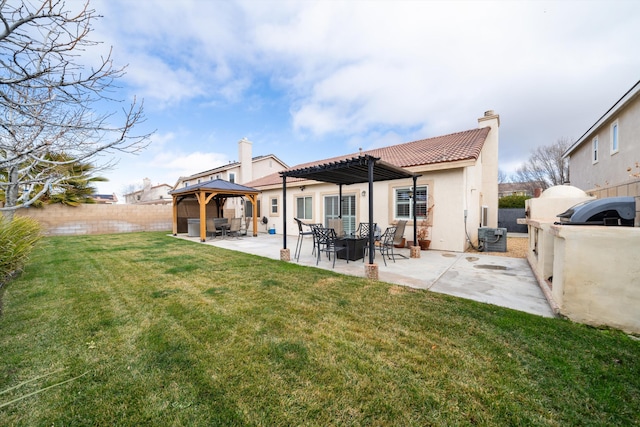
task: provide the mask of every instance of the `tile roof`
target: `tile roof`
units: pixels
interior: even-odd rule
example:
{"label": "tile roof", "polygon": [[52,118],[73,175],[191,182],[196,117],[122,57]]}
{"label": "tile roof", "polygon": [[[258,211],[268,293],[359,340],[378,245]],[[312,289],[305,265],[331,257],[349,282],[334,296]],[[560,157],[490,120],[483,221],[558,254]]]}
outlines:
{"label": "tile roof", "polygon": [[[465,160],[477,160],[490,130],[489,126],[466,131],[379,148],[369,150],[301,164],[294,166],[290,169],[298,169],[352,158],[363,154],[378,157],[382,160],[391,164],[402,168],[460,161]],[[252,187],[257,187],[283,183],[278,172],[252,181],[246,184]],[[296,179],[288,178],[287,182],[302,181]]]}

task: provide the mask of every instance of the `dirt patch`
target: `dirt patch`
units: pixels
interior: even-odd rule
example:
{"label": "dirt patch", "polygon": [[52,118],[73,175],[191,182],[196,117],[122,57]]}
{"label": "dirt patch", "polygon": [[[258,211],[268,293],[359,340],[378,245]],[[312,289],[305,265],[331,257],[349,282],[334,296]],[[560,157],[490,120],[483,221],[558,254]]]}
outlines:
{"label": "dirt patch", "polygon": [[472,253],[480,253],[488,255],[495,255],[511,257],[520,258],[526,258],[527,252],[528,252],[529,242],[527,237],[507,237],[507,252],[479,252],[471,248],[465,252]]}

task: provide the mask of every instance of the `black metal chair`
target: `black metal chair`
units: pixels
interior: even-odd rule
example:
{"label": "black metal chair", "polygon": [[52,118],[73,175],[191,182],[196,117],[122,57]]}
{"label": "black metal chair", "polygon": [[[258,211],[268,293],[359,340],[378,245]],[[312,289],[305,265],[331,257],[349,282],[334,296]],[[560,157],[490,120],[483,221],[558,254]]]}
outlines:
{"label": "black metal chair", "polygon": [[[299,233],[295,251],[294,253],[294,257],[298,262],[300,254],[302,243],[305,236],[313,236],[313,230],[305,231],[303,227],[308,225],[304,224],[299,218],[294,218],[298,225]],[[314,240],[314,252],[315,250],[315,238]]]}
{"label": "black metal chair", "polygon": [[[370,230],[369,223],[361,222],[358,226],[355,233],[356,237],[361,238],[367,238],[366,242],[363,248],[363,262],[369,250],[369,238]],[[377,228],[377,223],[373,223],[372,231]],[[374,252],[375,255],[375,249]]]}
{"label": "black metal chair", "polygon": [[[331,261],[331,254],[334,253],[333,264],[333,268],[335,268],[335,261],[339,252],[347,249],[345,245],[340,244],[338,241],[339,240],[334,229],[332,228],[314,227],[313,230],[317,244],[317,260],[316,265],[318,265],[321,256],[321,252],[325,252]],[[348,264],[348,256],[347,259]]]}
{"label": "black metal chair", "polygon": [[386,263],[385,254],[389,259],[393,259],[395,263],[394,244],[394,237],[396,233],[397,227],[393,226],[387,228],[381,237],[379,248],[381,255],[386,267]]}

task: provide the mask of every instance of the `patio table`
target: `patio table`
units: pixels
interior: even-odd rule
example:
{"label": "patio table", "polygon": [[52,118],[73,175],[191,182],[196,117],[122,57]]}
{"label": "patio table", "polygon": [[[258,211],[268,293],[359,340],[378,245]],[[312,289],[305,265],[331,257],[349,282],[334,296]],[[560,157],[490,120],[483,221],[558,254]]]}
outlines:
{"label": "patio table", "polygon": [[335,244],[344,246],[348,249],[346,251],[342,251],[337,253],[337,257],[340,259],[347,259],[353,261],[359,260],[363,258],[363,250],[366,245],[368,239],[364,237],[346,236],[337,240]]}
{"label": "patio table", "polygon": [[226,223],[221,223],[223,224],[219,224],[217,228],[219,228],[221,231],[221,239],[225,239],[227,235],[227,232],[230,227],[230,224]]}

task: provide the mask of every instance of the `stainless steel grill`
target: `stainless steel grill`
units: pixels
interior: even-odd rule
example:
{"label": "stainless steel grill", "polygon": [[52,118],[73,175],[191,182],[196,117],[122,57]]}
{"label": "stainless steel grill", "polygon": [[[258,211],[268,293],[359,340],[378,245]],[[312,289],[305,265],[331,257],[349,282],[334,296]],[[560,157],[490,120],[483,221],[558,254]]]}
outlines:
{"label": "stainless steel grill", "polygon": [[594,225],[617,226],[634,226],[634,221],[636,214],[636,203],[634,197],[613,197],[593,200],[580,203],[557,215],[559,219],[559,224],[570,225]]}

